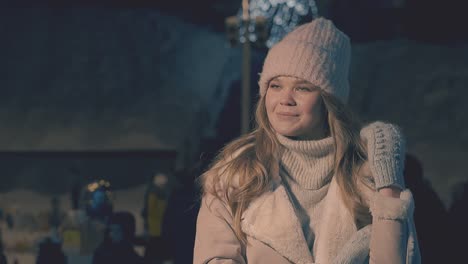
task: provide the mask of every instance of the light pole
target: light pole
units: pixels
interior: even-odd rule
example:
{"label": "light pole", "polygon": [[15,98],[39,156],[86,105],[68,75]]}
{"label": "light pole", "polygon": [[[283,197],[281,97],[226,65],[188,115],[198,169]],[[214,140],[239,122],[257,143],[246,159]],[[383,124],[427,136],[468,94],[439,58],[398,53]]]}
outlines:
{"label": "light pole", "polygon": [[[244,39],[242,51],[242,84],[241,107],[241,134],[246,134],[250,129],[250,79],[251,57],[251,48],[249,38],[249,30],[245,30],[243,33],[243,39]],[[248,0],[242,0],[242,22],[246,25],[250,25],[249,4]]]}
{"label": "light pole", "polygon": [[251,102],[251,78],[250,74],[251,70],[251,58],[252,42],[258,47],[264,46],[267,39],[268,34],[266,30],[266,21],[264,17],[259,16],[252,19],[249,12],[249,0],[242,0],[242,14],[240,19],[236,16],[231,16],[226,19],[226,29],[228,38],[232,46],[236,46],[239,42],[242,46],[242,64],[241,79],[242,77],[241,86],[241,99],[240,103],[241,109],[241,134],[245,134],[249,132],[250,128],[251,112],[250,106]]}

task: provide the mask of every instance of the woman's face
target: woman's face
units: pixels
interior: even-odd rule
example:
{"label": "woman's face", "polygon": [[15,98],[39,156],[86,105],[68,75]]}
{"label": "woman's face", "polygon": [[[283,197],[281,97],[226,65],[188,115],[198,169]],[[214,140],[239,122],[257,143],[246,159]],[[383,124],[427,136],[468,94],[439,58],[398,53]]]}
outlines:
{"label": "woman's face", "polygon": [[307,81],[293,77],[285,76],[280,76],[271,80],[267,89],[265,101],[268,119],[273,129],[278,133],[284,136],[296,139],[319,139],[325,137],[325,111],[321,94],[320,88]]}

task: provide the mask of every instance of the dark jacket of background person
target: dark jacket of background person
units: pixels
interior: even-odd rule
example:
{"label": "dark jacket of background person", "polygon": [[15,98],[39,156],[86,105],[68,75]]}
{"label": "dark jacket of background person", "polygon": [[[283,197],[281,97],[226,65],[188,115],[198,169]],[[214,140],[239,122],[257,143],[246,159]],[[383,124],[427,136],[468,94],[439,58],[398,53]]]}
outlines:
{"label": "dark jacket of background person", "polygon": [[92,264],[139,264],[143,263],[141,257],[134,251],[133,246],[130,242],[126,241],[121,243],[115,244],[106,239],[96,250],[93,256]]}
{"label": "dark jacket of background person", "polygon": [[115,225],[120,225],[123,235],[121,241],[114,241],[111,234],[110,235],[111,229],[106,230],[106,235],[104,240],[94,252],[92,263],[95,264],[142,264],[142,259],[135,251],[133,245],[133,240],[135,232],[135,218],[130,212],[115,212],[110,218],[108,226]]}
{"label": "dark jacket of background person", "polygon": [[198,212],[200,207],[199,198],[199,190],[195,181],[197,177],[204,172],[211,161],[211,153],[206,153],[192,168],[190,168],[180,171],[176,175],[180,183],[172,192],[168,200],[168,204],[163,222],[162,235],[163,239],[168,242],[168,247],[171,253],[174,264],[178,264],[193,263],[193,252],[195,240],[196,223]]}
{"label": "dark jacket of background person", "polygon": [[450,256],[449,263],[466,263],[467,255],[466,257],[466,252],[468,248],[466,241],[468,234],[468,182],[464,182],[466,183],[460,184],[453,195],[453,201],[450,207],[449,212],[449,228],[450,240],[446,241],[451,241],[450,248],[450,252],[446,255]]}
{"label": "dark jacket of background person", "polygon": [[414,156],[407,153],[405,161],[405,167],[404,174],[407,187],[412,190],[415,204],[414,219],[419,243],[422,262],[426,264],[437,263],[452,263],[447,261],[452,254],[448,254],[449,240],[447,229],[441,227],[448,226],[448,214],[442,201],[432,187],[429,181],[423,176],[423,164]]}
{"label": "dark jacket of background person", "polygon": [[4,253],[3,241],[2,243],[1,238],[0,236],[0,264],[7,264],[7,259]]}
{"label": "dark jacket of background person", "polygon": [[[61,244],[53,241],[51,238],[45,238],[39,245],[39,250],[38,255],[36,260],[36,264],[65,264],[67,263],[67,259],[61,248]],[[0,263],[4,263],[1,260],[0,261]]]}

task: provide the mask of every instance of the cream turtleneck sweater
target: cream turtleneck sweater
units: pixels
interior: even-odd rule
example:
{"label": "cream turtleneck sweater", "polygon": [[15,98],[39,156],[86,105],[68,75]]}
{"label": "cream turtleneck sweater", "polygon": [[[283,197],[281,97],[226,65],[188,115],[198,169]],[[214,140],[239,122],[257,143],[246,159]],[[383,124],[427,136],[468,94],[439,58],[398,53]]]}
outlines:
{"label": "cream turtleneck sweater", "polygon": [[287,189],[296,210],[296,213],[301,222],[305,238],[311,251],[312,251],[314,241],[316,228],[319,224],[324,207],[323,199],[327,194],[331,179],[333,175],[334,157],[335,151],[333,138],[329,137],[318,140],[293,140],[283,136],[277,135],[278,140],[283,147],[280,163],[280,174]]}

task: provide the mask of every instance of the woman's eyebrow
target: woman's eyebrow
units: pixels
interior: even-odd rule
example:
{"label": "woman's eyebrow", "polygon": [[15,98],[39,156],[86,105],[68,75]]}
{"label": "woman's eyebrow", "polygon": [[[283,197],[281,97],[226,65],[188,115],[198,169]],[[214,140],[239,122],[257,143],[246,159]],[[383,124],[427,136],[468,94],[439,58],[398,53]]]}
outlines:
{"label": "woman's eyebrow", "polygon": [[271,80],[270,82],[276,81],[277,82],[281,82],[281,79],[277,77],[276,77],[272,79]]}
{"label": "woman's eyebrow", "polygon": [[306,85],[317,86],[307,81],[303,80],[298,80],[293,84],[298,85],[304,85],[304,84]]}

